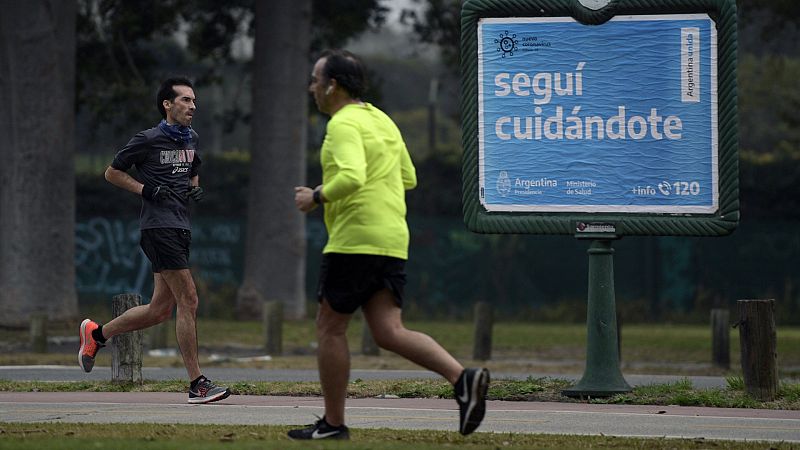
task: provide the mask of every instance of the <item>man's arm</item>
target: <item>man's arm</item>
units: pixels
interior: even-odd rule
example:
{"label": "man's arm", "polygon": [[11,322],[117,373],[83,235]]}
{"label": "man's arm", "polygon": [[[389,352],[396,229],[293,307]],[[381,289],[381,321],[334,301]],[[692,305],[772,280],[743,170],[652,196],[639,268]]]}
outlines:
{"label": "man's arm", "polygon": [[417,180],[415,168],[411,159],[409,153],[407,149],[404,144],[401,156],[401,174],[405,191],[406,190],[411,190],[417,186]]}
{"label": "man's arm", "polygon": [[336,174],[326,181],[324,188],[320,188],[324,199],[331,202],[337,201],[353,193],[363,186],[367,179],[366,166],[366,160],[362,138],[360,133],[355,125],[350,123],[341,123],[333,124],[329,123],[325,139],[334,150],[330,153],[338,170]]}
{"label": "man's arm", "polygon": [[131,176],[126,172],[109,166],[105,172],[105,179],[112,184],[118,187],[141,196],[144,185]]}
{"label": "man's arm", "polygon": [[196,202],[202,201],[204,197],[204,190],[199,185],[199,175],[193,175],[189,180],[189,189],[186,195],[189,199],[190,198]]}
{"label": "man's arm", "polygon": [[[320,204],[327,201],[322,193],[322,184],[313,189],[305,186],[299,186],[295,187],[295,203],[298,210],[302,212],[307,213],[315,209]],[[318,202],[314,197],[316,194]]]}

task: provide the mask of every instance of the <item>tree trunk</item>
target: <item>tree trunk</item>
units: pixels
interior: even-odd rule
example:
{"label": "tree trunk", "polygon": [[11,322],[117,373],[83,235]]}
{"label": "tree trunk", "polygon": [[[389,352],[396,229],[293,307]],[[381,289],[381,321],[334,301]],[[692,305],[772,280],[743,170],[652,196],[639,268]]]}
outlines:
{"label": "tree trunk", "polygon": [[32,0],[28,1],[0,1],[0,108],[0,245],[0,326],[26,327],[33,312],[47,312],[50,322],[76,319],[78,310],[75,283],[74,249],[75,195],[74,168],[74,111],[76,8],[75,0]]}
{"label": "tree trunk", "polygon": [[286,318],[304,318],[306,306],[305,283],[305,258],[306,254],[305,217],[294,206],[294,186],[305,185],[306,130],[308,102],[307,85],[310,74],[309,60],[311,0],[255,1],[256,40],[255,38],[252,115],[251,173],[249,191],[247,233],[243,282],[237,297],[236,313],[239,318],[260,318],[263,301],[276,300],[284,303]]}

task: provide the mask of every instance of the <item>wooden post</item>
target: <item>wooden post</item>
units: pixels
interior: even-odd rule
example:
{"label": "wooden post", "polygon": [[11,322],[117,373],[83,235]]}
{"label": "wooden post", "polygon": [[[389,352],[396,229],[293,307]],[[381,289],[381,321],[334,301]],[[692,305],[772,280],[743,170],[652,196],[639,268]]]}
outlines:
{"label": "wooden post", "polygon": [[167,348],[168,336],[171,320],[167,320],[153,326],[148,331],[148,350],[157,349],[162,349]]}
{"label": "wooden post", "polygon": [[283,314],[283,303],[280,301],[264,301],[262,310],[263,318],[265,346],[265,351],[270,355],[282,355],[282,336]]}
{"label": "wooden post", "polygon": [[[112,381],[122,383],[142,383],[142,330],[137,330],[113,336],[111,340],[112,366]],[[141,296],[137,294],[121,294],[113,297],[112,302],[112,315],[114,319],[126,311],[141,304]]]}
{"label": "wooden post", "polygon": [[30,341],[32,352],[37,353],[47,353],[47,314],[37,313],[30,316]]}
{"label": "wooden post", "polygon": [[473,359],[485,361],[491,359],[492,339],[493,315],[493,310],[491,304],[487,302],[477,302],[474,307],[474,338]]}
{"label": "wooden post", "polygon": [[730,314],[728,309],[711,309],[711,316],[712,346],[712,365],[726,370],[730,368],[730,337],[729,318]]}
{"label": "wooden post", "polygon": [[739,321],[737,324],[739,328],[741,352],[741,362],[745,387],[748,394],[761,401],[771,401],[775,399],[778,389],[777,359],[776,346],[776,331],[774,319],[774,299],[766,300],[738,300]]}
{"label": "wooden post", "polygon": [[361,348],[361,353],[366,356],[379,356],[380,350],[377,344],[374,339],[365,317],[364,317],[362,311],[362,325]]}

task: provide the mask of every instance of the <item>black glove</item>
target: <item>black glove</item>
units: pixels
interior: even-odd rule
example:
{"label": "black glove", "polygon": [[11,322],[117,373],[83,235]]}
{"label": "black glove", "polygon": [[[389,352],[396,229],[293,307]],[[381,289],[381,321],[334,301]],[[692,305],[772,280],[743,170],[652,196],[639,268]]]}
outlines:
{"label": "black glove", "polygon": [[147,199],[155,202],[159,203],[167,199],[170,195],[174,195],[174,193],[168,186],[162,185],[156,186],[152,186],[145,184],[142,191],[142,196]]}
{"label": "black glove", "polygon": [[196,202],[201,202],[204,197],[204,191],[202,187],[198,186],[190,186],[189,190],[187,193],[187,198],[190,198]]}

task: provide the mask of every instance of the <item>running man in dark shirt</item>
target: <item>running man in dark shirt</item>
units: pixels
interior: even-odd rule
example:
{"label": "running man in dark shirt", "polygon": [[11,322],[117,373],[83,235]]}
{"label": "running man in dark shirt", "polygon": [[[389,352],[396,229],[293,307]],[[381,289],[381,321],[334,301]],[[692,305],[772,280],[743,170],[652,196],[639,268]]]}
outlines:
{"label": "running man in dark shirt", "polygon": [[[188,403],[206,403],[221,400],[229,396],[231,392],[225,387],[217,386],[202,375],[199,367],[196,322],[198,299],[195,285],[189,267],[189,250],[191,241],[189,199],[198,202],[203,199],[203,190],[199,185],[198,134],[190,127],[196,107],[192,83],[186,78],[170,78],[161,85],[157,95],[157,106],[163,118],[157,126],[136,134],[124,148],[119,151],[105,173],[105,178],[114,185],[142,197],[142,207],[140,217],[141,238],[140,245],[151,263],[154,274],[154,291],[150,303],[132,308],[103,326],[87,318],[80,325],[79,366],[88,373],[92,370],[96,353],[111,336],[152,326],[169,319],[176,307],[176,332],[177,340],[190,381]],[[126,172],[135,165],[140,179],[134,178]]]}

